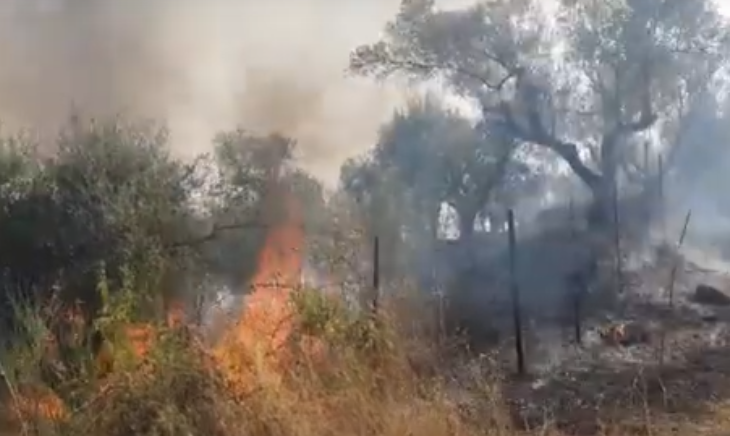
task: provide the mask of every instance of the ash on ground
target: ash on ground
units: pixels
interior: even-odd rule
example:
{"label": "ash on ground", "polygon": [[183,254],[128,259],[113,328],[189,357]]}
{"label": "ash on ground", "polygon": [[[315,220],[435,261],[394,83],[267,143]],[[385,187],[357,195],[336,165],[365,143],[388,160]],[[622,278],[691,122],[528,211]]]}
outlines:
{"label": "ash on ground", "polygon": [[[510,380],[504,388],[516,421],[528,427],[542,425],[548,420],[570,434],[597,434],[603,423],[618,417],[624,422],[645,423],[648,415],[664,414],[683,418],[710,412],[711,406],[730,397],[730,264],[699,250],[684,249],[666,259],[666,249],[654,249],[625,259],[622,292],[603,310],[594,311],[580,322],[581,342],[577,345],[574,325],[563,322],[551,322],[527,316],[524,338],[529,375]],[[514,339],[502,341],[497,353],[502,368],[514,373],[515,363]]]}

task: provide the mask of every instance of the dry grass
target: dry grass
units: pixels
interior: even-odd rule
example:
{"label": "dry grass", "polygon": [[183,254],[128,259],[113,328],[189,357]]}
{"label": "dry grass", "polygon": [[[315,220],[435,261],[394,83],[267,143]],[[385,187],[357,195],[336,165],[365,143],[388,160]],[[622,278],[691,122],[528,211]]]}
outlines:
{"label": "dry grass", "polygon": [[[207,348],[190,331],[158,328],[158,338],[152,351],[143,362],[130,362],[117,366],[112,374],[100,381],[86,374],[65,390],[66,409],[64,418],[47,419],[25,410],[20,421],[11,406],[20,400],[50,395],[29,360],[10,369],[8,381],[17,395],[5,395],[5,433],[47,436],[76,435],[113,435],[312,436],[342,435],[419,436],[511,436],[521,434],[513,424],[501,394],[501,380],[488,364],[464,363],[463,355],[456,352],[452,342],[439,336],[435,318],[430,308],[409,297],[391,300],[377,321],[366,314],[350,311],[337,301],[306,291],[295,298],[294,340],[287,347],[285,365],[262,356],[246,356],[246,365],[237,367],[238,377],[230,377]],[[644,434],[728,434],[730,407],[719,404],[710,421],[699,423],[678,422],[656,423],[613,423],[600,430],[607,435]],[[548,426],[531,430],[529,434],[556,434]],[[32,356],[34,351],[14,350],[14,356]],[[245,389],[233,383],[246,379]],[[318,346],[300,346],[305,340]]]}

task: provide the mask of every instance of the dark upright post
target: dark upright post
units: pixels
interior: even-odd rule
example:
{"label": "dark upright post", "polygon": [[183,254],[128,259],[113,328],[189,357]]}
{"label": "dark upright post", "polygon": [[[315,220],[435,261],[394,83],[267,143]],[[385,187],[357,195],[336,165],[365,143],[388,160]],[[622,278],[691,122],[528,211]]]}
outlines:
{"label": "dark upright post", "polygon": [[675,300],[674,295],[676,276],[678,271],[679,265],[679,261],[678,259],[680,255],[679,251],[680,251],[683,245],[687,232],[691,217],[691,209],[686,215],[681,232],[679,240],[677,246],[677,256],[672,261],[672,268],[670,273],[669,294],[669,305],[670,309],[674,309]]}
{"label": "dark upright post", "polygon": [[[570,275],[568,281],[568,291],[570,294],[570,301],[572,307],[574,338],[576,344],[581,345],[582,341],[581,308],[581,301],[584,291],[581,279],[582,275],[581,270]],[[573,194],[571,189],[569,208],[570,230],[571,237],[575,242],[578,236],[575,209]]]}
{"label": "dark upright post", "polygon": [[660,221],[662,242],[666,241],[666,217],[665,213],[664,174],[664,167],[663,156],[659,154],[657,163],[658,179],[658,204],[658,212]]}
{"label": "dark upright post", "polygon": [[615,250],[615,268],[616,290],[619,295],[623,292],[623,262],[621,248],[621,233],[619,213],[619,204],[618,183],[616,179],[614,178],[612,189],[613,193],[612,199],[613,207],[614,240]]}
{"label": "dark upright post", "polygon": [[576,345],[582,345],[582,330],[581,307],[581,294],[582,290],[576,288],[573,300],[574,338]]}
{"label": "dark upright post", "polygon": [[373,287],[373,291],[372,310],[375,315],[379,309],[380,289],[380,271],[379,248],[379,239],[376,235],[373,242],[373,281],[372,285]]}
{"label": "dark upright post", "polygon": [[517,371],[520,376],[526,373],[524,352],[522,330],[522,318],[519,287],[517,281],[516,256],[516,242],[514,216],[514,212],[511,208],[508,212],[509,257],[510,265],[510,277],[513,315],[517,364]]}

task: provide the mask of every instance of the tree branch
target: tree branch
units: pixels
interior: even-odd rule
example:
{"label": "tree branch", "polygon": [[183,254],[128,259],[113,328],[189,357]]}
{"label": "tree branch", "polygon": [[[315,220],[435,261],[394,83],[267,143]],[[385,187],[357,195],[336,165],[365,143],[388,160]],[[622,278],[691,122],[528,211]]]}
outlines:
{"label": "tree branch", "polygon": [[501,91],[509,80],[517,77],[523,69],[519,67],[511,66],[500,60],[497,56],[485,54],[486,57],[496,63],[506,71],[506,74],[496,82],[492,82],[479,73],[463,66],[455,65],[444,66],[432,63],[410,59],[398,59],[391,57],[386,62],[395,70],[420,70],[428,72],[445,71],[449,71],[456,74],[476,81],[484,86],[489,90],[497,92]]}
{"label": "tree branch", "polygon": [[249,221],[227,224],[215,224],[209,233],[202,236],[186,240],[173,242],[167,245],[166,248],[174,250],[175,249],[185,248],[199,245],[216,239],[221,232],[249,229],[262,229],[270,227],[258,220]]}
{"label": "tree branch", "polygon": [[617,135],[637,133],[647,130],[654,125],[658,118],[656,113],[653,108],[652,99],[652,84],[651,71],[652,63],[648,60],[642,64],[643,84],[644,86],[641,104],[642,104],[639,120],[627,122],[620,122],[616,133]]}
{"label": "tree branch", "polygon": [[530,121],[530,126],[529,130],[521,127],[514,117],[511,110],[505,101],[503,102],[499,110],[506,127],[520,140],[536,144],[547,148],[557,153],[586,184],[592,187],[596,186],[600,182],[601,176],[585,164],[578,153],[578,147],[573,143],[560,140],[547,132],[537,118],[536,108],[531,108]]}
{"label": "tree branch", "polygon": [[510,162],[514,154],[516,147],[510,145],[499,157],[496,163],[496,166],[486,179],[480,185],[481,188],[477,194],[477,204],[482,208],[485,206],[495,189],[504,178],[507,173]]}

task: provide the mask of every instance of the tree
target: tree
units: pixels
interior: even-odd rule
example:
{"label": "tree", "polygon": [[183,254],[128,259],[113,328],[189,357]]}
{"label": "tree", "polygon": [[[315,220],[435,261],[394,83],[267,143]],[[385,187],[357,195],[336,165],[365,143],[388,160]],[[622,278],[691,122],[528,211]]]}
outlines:
{"label": "tree", "polygon": [[[254,134],[242,129],[221,133],[215,140],[215,182],[208,197],[211,203],[207,208],[210,214],[210,221],[225,231],[205,241],[204,248],[208,265],[223,280],[223,284],[236,293],[249,288],[242,285],[252,276],[257,266],[257,256],[269,232],[285,219],[301,220],[305,237],[305,250],[319,238],[326,238],[326,231],[329,219],[324,189],[319,181],[295,165],[293,157],[296,150],[295,140],[277,134],[265,135]],[[295,198],[301,217],[289,217],[286,208],[287,194]],[[306,258],[306,252],[301,255]]]}
{"label": "tree", "polygon": [[387,279],[415,275],[422,279],[431,277],[434,254],[445,227],[443,209],[446,204],[456,211],[454,224],[458,227],[459,251],[471,262],[476,239],[477,220],[497,211],[496,205],[504,205],[516,191],[525,193],[534,186],[535,172],[514,154],[516,144],[511,138],[502,136],[484,123],[475,123],[456,112],[446,108],[434,98],[412,100],[404,109],[395,112],[391,120],[382,126],[378,141],[372,151],[346,162],[341,171],[341,189],[351,199],[370,237],[378,236],[380,240],[382,276]]}
{"label": "tree", "polygon": [[[279,205],[270,199],[272,182],[291,170],[293,153],[295,146],[294,140],[278,135],[257,135],[242,129],[220,133],[215,139],[214,158],[215,176],[208,197],[208,222],[215,223],[202,242],[208,267],[223,280],[223,284],[235,293],[246,288],[242,285],[255,273],[258,254],[270,229],[276,225],[284,210],[264,210],[266,205]],[[216,233],[216,228],[225,231]]]}
{"label": "tree", "polygon": [[730,202],[727,197],[727,178],[725,170],[730,164],[730,99],[723,102],[708,98],[696,111],[697,115],[692,124],[688,126],[683,137],[683,146],[679,148],[676,154],[676,165],[668,181],[670,197],[668,201],[692,209],[695,233],[715,242],[723,240],[722,244],[726,245],[725,237],[728,220],[730,220]]}
{"label": "tree", "polygon": [[[336,195],[332,207],[346,208],[345,212],[336,210],[338,220],[360,230],[352,232],[339,227],[340,239],[358,245],[362,255],[367,259],[372,257],[372,244],[375,238],[380,240],[379,250],[381,254],[381,275],[386,283],[397,272],[402,272],[406,268],[404,264],[408,261],[411,247],[404,243],[405,235],[429,228],[421,225],[430,217],[430,209],[428,215],[414,216],[419,209],[413,200],[413,196],[394,175],[393,168],[379,166],[370,156],[366,155],[346,161],[341,168],[340,190]],[[350,269],[360,278],[361,268],[353,264]],[[430,238],[421,232],[422,241]]]}
{"label": "tree", "polygon": [[[83,301],[90,322],[103,305],[98,287],[103,286],[115,295],[121,290],[134,292],[141,305],[135,313],[142,317],[156,317],[163,302],[191,303],[193,298],[217,290],[219,284],[232,286],[246,279],[255,266],[258,250],[270,223],[263,222],[263,205],[268,181],[286,166],[291,142],[284,138],[251,136],[241,132],[222,134],[214,161],[203,156],[191,162],[183,162],[171,157],[166,130],[157,126],[116,119],[104,121],[86,121],[76,118],[59,134],[56,153],[50,158],[40,158],[34,144],[25,138],[4,138],[0,143],[0,167],[4,170],[0,185],[0,278],[5,302],[26,297],[47,301],[55,292],[65,304]],[[290,178],[300,186],[304,176],[291,172]],[[12,308],[5,307],[4,318],[12,318]],[[307,192],[318,193],[310,184]]]}
{"label": "tree", "polygon": [[383,77],[402,72],[417,78],[442,77],[458,92],[474,99],[481,107],[484,121],[521,142],[534,144],[555,152],[588,187],[595,199],[590,220],[597,226],[607,223],[613,190],[624,161],[641,136],[656,130],[661,138],[678,125],[690,105],[684,104],[708,85],[724,64],[730,39],[727,27],[712,1],[646,0],[563,2],[557,8],[557,23],[551,23],[535,1],[491,1],[461,10],[440,11],[435,9],[433,0],[403,0],[399,13],[388,25],[382,41],[357,48],[351,56],[351,69],[354,73]]}
{"label": "tree", "polygon": [[[59,297],[66,302],[83,301],[89,314],[93,314],[102,307],[98,287],[102,278],[111,289],[135,289],[141,301],[150,303],[140,312],[149,315],[159,301],[176,293],[182,294],[195,282],[190,254],[177,244],[195,232],[192,197],[198,184],[191,165],[176,161],[168,155],[165,129],[115,120],[107,122],[83,122],[76,119],[59,135],[57,153],[51,158],[41,159],[34,153],[32,143],[21,152],[14,145],[17,141],[7,140],[3,164],[15,169],[13,177],[8,178],[3,185],[2,212],[0,231],[0,266],[6,298],[32,297],[47,300],[56,288],[60,293]],[[173,283],[169,280],[175,277],[188,279]]]}
{"label": "tree", "polygon": [[[515,143],[511,138],[503,136],[483,124],[476,125],[456,112],[443,108],[433,97],[411,102],[404,111],[396,112],[392,120],[382,128],[379,140],[370,157],[358,165],[353,163],[343,173],[345,185],[353,189],[357,182],[360,189],[368,185],[372,192],[375,183],[382,183],[390,178],[391,186],[386,190],[392,197],[395,188],[399,191],[398,210],[402,212],[404,204],[409,204],[416,209],[410,218],[420,222],[419,227],[432,239],[436,237],[442,204],[447,204],[457,211],[461,240],[470,241],[474,232],[476,219],[495,198],[496,191],[513,189],[530,175],[528,167],[522,162],[514,158]],[[514,183],[509,187],[505,188],[508,181]]]}

